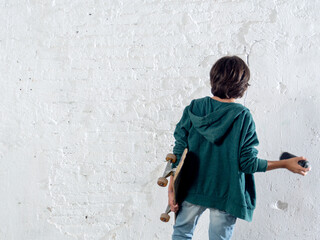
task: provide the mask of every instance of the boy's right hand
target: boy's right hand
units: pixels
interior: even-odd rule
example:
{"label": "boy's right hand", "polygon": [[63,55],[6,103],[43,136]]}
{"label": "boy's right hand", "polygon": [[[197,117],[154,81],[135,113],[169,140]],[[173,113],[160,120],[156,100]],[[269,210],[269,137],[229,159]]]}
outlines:
{"label": "boy's right hand", "polygon": [[173,191],[169,191],[168,196],[168,203],[170,206],[170,210],[175,213],[177,212],[179,208],[178,204],[175,204],[174,201],[174,195]]}
{"label": "boy's right hand", "polygon": [[282,160],[283,162],[284,160],[285,168],[286,168],[290,171],[294,173],[297,173],[304,176],[311,170],[311,167],[307,168],[305,168],[299,165],[298,162],[302,160],[308,160],[304,157],[295,157],[290,159]]}
{"label": "boy's right hand", "polygon": [[179,210],[179,208],[178,204],[175,203],[174,198],[174,193],[173,188],[174,190],[173,183],[173,177],[171,174],[170,178],[170,182],[168,188],[168,203],[170,207],[170,210],[175,213]]}

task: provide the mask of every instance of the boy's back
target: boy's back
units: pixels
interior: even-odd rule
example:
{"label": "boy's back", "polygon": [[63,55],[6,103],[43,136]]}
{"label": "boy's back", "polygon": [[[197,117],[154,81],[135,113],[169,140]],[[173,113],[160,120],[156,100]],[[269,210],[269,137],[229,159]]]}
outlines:
{"label": "boy's back", "polygon": [[229,213],[237,217],[248,221],[252,220],[253,209],[255,208],[255,190],[253,173],[259,171],[266,171],[267,161],[256,157],[257,151],[254,147],[259,144],[255,131],[255,126],[250,111],[241,104],[232,102],[231,103],[221,102],[209,97],[193,100],[190,105],[185,108],[183,115],[180,121],[177,125],[174,135],[176,140],[174,152],[179,158],[186,146],[198,158],[199,170],[196,180],[189,191],[186,201],[195,204],[211,208],[215,208]]}

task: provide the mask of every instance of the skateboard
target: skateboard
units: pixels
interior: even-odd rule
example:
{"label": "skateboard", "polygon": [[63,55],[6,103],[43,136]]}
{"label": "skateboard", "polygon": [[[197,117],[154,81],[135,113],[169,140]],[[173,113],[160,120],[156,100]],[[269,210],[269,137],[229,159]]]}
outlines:
{"label": "skateboard", "polygon": [[[292,154],[287,152],[283,152],[280,157],[280,160],[282,160],[291,158],[298,157]],[[309,168],[310,166],[309,162],[305,160],[301,160],[297,162],[299,163],[298,164],[303,167],[305,168]]]}
{"label": "skateboard", "polygon": [[[168,181],[166,178],[172,175],[173,175],[173,182],[174,202],[176,203],[180,206],[185,197],[188,186],[188,182],[186,179],[187,176],[190,180],[187,167],[190,166],[190,156],[188,159],[188,149],[186,148],[183,153],[177,168],[172,169],[170,164],[176,162],[176,156],[172,154],[168,154],[166,158],[168,162],[165,170],[163,174],[163,176],[158,179],[158,185],[163,187],[167,186]],[[164,222],[168,222],[170,219],[169,213],[171,212],[170,207],[170,205],[168,205],[165,212],[161,214],[160,219],[160,220]],[[179,212],[179,211],[175,213],[175,220],[177,216]],[[185,164],[186,160],[187,159],[189,160],[188,164]]]}

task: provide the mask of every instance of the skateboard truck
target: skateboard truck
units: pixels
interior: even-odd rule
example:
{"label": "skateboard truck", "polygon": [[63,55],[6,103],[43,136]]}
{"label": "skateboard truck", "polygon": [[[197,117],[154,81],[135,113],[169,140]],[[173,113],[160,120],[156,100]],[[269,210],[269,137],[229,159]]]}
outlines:
{"label": "skateboard truck", "polygon": [[177,159],[175,155],[170,153],[171,154],[167,154],[166,158],[167,164],[164,172],[162,176],[163,177],[158,178],[157,184],[162,187],[166,187],[168,183],[168,182],[167,178],[172,175],[174,175],[175,169],[176,168],[172,169],[171,164],[176,162]]}
{"label": "skateboard truck", "polygon": [[[283,152],[280,157],[280,160],[282,160],[291,158],[298,157],[292,154],[287,152]],[[298,164],[303,167],[306,168],[312,167],[311,166],[308,161],[304,160],[300,160],[299,162],[298,160]]]}

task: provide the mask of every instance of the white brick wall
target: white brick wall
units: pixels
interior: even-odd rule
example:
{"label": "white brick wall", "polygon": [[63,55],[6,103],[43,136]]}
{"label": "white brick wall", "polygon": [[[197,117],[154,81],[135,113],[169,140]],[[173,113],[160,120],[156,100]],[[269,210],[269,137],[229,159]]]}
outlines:
{"label": "white brick wall", "polygon": [[[0,239],[12,240],[125,239],[170,239],[173,221],[165,224],[159,221],[159,214],[165,210],[167,199],[166,189],[158,188],[156,181],[163,171],[165,154],[172,151],[174,128],[185,106],[194,98],[210,95],[208,75],[212,64],[219,58],[227,54],[238,55],[248,62],[252,73],[251,85],[246,98],[238,100],[251,109],[255,119],[260,143],[260,157],[275,161],[283,150],[305,156],[311,161],[314,171],[304,178],[281,170],[256,175],[258,204],[252,224],[239,220],[234,235],[234,239],[316,240],[320,234],[318,224],[320,217],[318,180],[320,128],[319,68],[320,22],[319,16],[320,2],[304,0],[284,1],[269,1],[195,0],[181,1],[143,0],[37,1],[2,0],[0,4],[0,92],[1,96],[0,119],[0,197]],[[194,239],[207,239],[207,217],[202,217],[196,231]],[[284,210],[277,208],[277,201],[289,206]]]}

